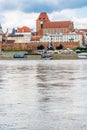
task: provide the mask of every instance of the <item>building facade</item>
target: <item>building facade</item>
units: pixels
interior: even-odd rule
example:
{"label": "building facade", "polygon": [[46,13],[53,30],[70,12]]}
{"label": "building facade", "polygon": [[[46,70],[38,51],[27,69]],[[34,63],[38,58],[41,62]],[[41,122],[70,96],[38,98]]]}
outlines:
{"label": "building facade", "polygon": [[40,38],[40,42],[47,42],[51,43],[54,42],[52,43],[57,42],[61,42],[59,43],[64,42],[62,43],[70,42],[68,43],[73,42],[79,42],[80,46],[82,46],[82,35],[78,34],[77,34],[74,32],[73,32],[69,34],[61,34],[63,33],[57,34],[50,34],[44,35]]}
{"label": "building facade", "polygon": [[43,35],[49,33],[50,34],[63,33],[67,32],[67,30],[73,31],[74,30],[74,26],[72,21],[50,21],[48,16],[46,12],[41,12],[39,16],[36,21],[36,30],[38,35]]}
{"label": "building facade", "polygon": [[31,29],[27,28],[29,27],[24,26],[22,27],[17,29],[16,33],[14,29],[12,32],[12,34],[10,34],[7,38],[8,41],[12,41],[11,40],[15,42],[13,43],[29,43],[31,39]]}

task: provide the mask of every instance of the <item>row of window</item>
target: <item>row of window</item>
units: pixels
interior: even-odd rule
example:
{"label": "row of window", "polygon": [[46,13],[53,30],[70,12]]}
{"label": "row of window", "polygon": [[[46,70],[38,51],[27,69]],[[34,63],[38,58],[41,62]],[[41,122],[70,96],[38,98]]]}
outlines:
{"label": "row of window", "polygon": [[67,31],[67,28],[56,28],[52,29],[45,29],[43,30],[44,34],[48,33],[52,34],[57,33],[63,33]]}
{"label": "row of window", "polygon": [[73,37],[51,37],[53,38],[49,37],[42,37],[43,40],[64,40],[62,39],[71,40],[76,40],[81,39],[83,38],[79,36],[75,36]]}

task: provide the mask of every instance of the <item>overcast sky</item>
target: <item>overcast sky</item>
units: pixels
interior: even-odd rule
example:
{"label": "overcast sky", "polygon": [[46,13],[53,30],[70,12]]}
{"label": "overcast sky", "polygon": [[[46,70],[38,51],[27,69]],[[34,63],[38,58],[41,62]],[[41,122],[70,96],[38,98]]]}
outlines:
{"label": "overcast sky", "polygon": [[87,28],[87,0],[54,0],[0,0],[0,22],[2,26],[4,31],[6,31],[8,27],[9,30],[13,28],[14,27],[20,27],[25,25],[26,26],[30,27],[31,29],[35,30],[36,22],[36,20],[40,12],[47,12],[50,20],[53,21],[55,21],[70,20],[74,22],[75,28]]}

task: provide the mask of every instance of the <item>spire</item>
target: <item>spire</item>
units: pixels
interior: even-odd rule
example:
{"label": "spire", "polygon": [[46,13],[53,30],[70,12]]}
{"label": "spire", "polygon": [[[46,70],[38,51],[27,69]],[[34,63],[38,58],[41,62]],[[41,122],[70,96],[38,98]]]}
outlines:
{"label": "spire", "polygon": [[15,34],[17,31],[14,27],[12,30],[12,35],[16,35]]}

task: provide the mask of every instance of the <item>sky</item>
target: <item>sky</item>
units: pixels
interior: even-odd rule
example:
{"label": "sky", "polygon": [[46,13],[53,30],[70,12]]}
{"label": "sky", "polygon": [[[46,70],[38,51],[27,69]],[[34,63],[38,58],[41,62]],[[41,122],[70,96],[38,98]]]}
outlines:
{"label": "sky", "polygon": [[77,28],[87,28],[87,0],[53,0],[0,0],[0,22],[2,26],[4,33],[7,29],[10,30],[13,28],[21,27],[23,26],[27,26],[34,31],[35,31],[36,27],[36,20],[41,12],[47,12],[48,16],[51,21],[58,21],[69,20],[74,22],[74,27]]}

